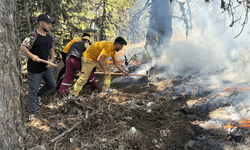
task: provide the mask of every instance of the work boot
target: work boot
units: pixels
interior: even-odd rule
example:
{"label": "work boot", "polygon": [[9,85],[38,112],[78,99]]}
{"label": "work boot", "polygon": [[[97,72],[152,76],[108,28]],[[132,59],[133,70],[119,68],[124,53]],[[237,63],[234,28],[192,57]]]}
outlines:
{"label": "work boot", "polygon": [[98,89],[98,85],[96,84],[97,85],[91,84],[91,91],[94,91]]}
{"label": "work boot", "polygon": [[39,97],[37,97],[37,104],[38,106],[42,106],[41,98]]}
{"label": "work boot", "polygon": [[100,95],[105,95],[113,92],[117,90],[116,89],[112,89],[111,88],[107,89],[107,90],[100,93]]}
{"label": "work boot", "polygon": [[60,77],[56,84],[56,90],[59,90],[62,82],[64,78],[65,75],[61,76],[63,77]]}
{"label": "work boot", "polygon": [[69,95],[66,100],[69,101],[74,101],[78,99],[73,95]]}
{"label": "work boot", "polygon": [[29,120],[33,120],[35,117],[35,115],[34,114],[30,114],[29,116]]}
{"label": "work boot", "polygon": [[62,98],[63,96],[63,94],[59,93],[57,93],[56,96],[58,98]]}

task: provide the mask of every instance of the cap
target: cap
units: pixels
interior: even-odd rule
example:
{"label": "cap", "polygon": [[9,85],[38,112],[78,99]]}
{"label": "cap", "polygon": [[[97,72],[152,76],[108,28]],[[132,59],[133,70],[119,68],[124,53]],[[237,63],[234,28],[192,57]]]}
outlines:
{"label": "cap", "polygon": [[55,24],[55,22],[51,20],[50,16],[46,14],[42,14],[38,16],[37,21],[37,22],[42,21],[46,21],[44,22]]}
{"label": "cap", "polygon": [[89,36],[86,36],[82,37],[82,39],[86,39],[86,40],[90,41],[90,40]]}

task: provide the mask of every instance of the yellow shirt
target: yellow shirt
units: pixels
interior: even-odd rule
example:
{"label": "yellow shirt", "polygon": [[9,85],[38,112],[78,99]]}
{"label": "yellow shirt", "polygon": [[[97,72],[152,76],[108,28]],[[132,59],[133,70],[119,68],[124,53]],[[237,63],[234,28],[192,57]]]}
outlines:
{"label": "yellow shirt", "polygon": [[97,61],[97,59],[101,52],[105,56],[104,60],[105,60],[111,56],[114,58],[116,58],[116,51],[114,50],[113,49],[114,44],[112,42],[106,41],[102,41],[95,43],[88,48],[84,53],[83,51],[83,56],[89,61],[91,62],[96,61]]}
{"label": "yellow shirt", "polygon": [[64,53],[68,53],[69,50],[71,46],[74,42],[81,41],[83,39],[79,38],[76,38],[78,39],[74,39],[69,42],[64,48],[63,51]]}

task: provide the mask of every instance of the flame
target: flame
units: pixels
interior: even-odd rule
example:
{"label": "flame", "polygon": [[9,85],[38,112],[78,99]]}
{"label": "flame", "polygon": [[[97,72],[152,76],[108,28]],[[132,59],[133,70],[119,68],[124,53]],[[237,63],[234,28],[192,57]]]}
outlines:
{"label": "flame", "polygon": [[225,129],[232,128],[236,128],[237,127],[250,129],[250,118],[246,119],[241,119],[237,122],[232,123],[232,125],[230,125],[230,124],[224,127]]}
{"label": "flame", "polygon": [[[106,63],[110,65],[113,65],[113,60],[107,60]],[[119,64],[123,63],[122,62],[122,61],[119,60],[119,58],[117,58]],[[114,66],[115,66],[115,65],[114,64]]]}
{"label": "flame", "polygon": [[233,126],[230,125],[228,125],[224,128],[227,129],[231,127]]}
{"label": "flame", "polygon": [[250,89],[250,86],[242,87],[239,88],[241,89],[236,89],[232,86],[233,87],[227,88],[227,87],[222,90],[225,91],[229,91],[233,92],[236,91],[241,92],[245,92]]}
{"label": "flame", "polygon": [[239,121],[239,125],[240,124],[242,125],[239,127],[248,128],[250,127],[250,118],[247,119],[242,119]]}

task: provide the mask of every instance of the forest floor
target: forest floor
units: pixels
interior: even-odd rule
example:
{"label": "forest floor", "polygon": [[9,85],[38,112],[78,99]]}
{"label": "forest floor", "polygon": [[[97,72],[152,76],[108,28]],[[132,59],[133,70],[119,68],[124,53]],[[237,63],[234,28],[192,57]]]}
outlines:
{"label": "forest floor", "polygon": [[[53,91],[42,97],[43,106],[37,108],[36,120],[28,121],[28,104],[27,99],[28,91],[26,91],[24,96],[26,101],[24,102],[27,136],[25,142],[25,149],[72,150],[95,150],[99,149],[108,150],[119,150],[134,149],[147,150],[162,149],[166,150],[213,149],[215,150],[224,149],[225,146],[234,149],[234,144],[226,139],[227,135],[226,131],[222,129],[204,129],[199,126],[206,121],[209,113],[199,108],[192,109],[188,106],[198,105],[204,102],[203,96],[188,95],[184,96],[173,96],[173,92],[168,92],[174,90],[179,81],[173,79],[168,82],[165,80],[152,82],[150,77],[145,80],[138,79],[122,82],[122,77],[112,79],[119,81],[111,83],[111,87],[117,90],[109,95],[99,96],[100,90],[90,91],[90,85],[86,84],[80,94],[80,99],[76,101],[68,101],[63,98],[58,98],[54,95],[58,92]],[[97,76],[97,83],[99,78],[100,80],[101,75]]]}
{"label": "forest floor", "polygon": [[[93,91],[89,90],[89,85],[85,85],[80,95],[80,100],[73,102],[69,102],[62,98],[56,98],[54,91],[47,94],[42,98],[43,106],[37,108],[36,120],[28,121],[28,104],[26,100],[24,104],[26,115],[28,136],[25,144],[27,149],[42,145],[49,149],[84,149],[160,149],[183,149],[186,143],[197,134],[195,128],[186,117],[186,113],[183,108],[188,98],[181,98],[177,100],[172,99],[171,93],[161,93],[164,89],[173,86],[173,83],[164,83],[162,82],[155,84],[148,82],[130,86],[132,85],[125,83],[118,83],[110,86],[117,90],[109,95],[99,96],[100,90]],[[75,125],[79,123],[75,128],[64,136],[52,142],[51,141],[55,138]],[[151,106],[147,106],[149,102],[153,102]],[[27,99],[27,94],[24,98]]]}
{"label": "forest floor", "polygon": [[[42,97],[43,106],[37,108],[36,118],[30,122],[28,119],[29,112],[28,103],[28,88],[25,75],[24,78],[24,107],[26,123],[26,130],[27,134],[24,149],[31,150],[95,150],[132,150],[130,149],[145,150],[216,150],[231,149],[229,150],[243,149],[247,150],[250,146],[250,141],[246,135],[230,134],[229,130],[224,128],[230,123],[213,122],[209,121],[211,116],[223,116],[222,109],[231,105],[227,103],[215,105],[210,105],[209,102],[219,95],[216,93],[204,91],[188,94],[181,94],[178,90],[182,85],[186,85],[190,82],[197,79],[190,77],[185,78],[180,76],[171,78],[165,77],[157,78],[157,74],[163,70],[151,68],[149,77],[133,78],[116,76],[112,76],[111,88],[117,89],[115,92],[103,96],[99,95],[101,87],[97,90],[91,92],[89,83],[85,85],[80,93],[79,99],[75,101],[67,101],[66,98],[56,98],[57,91],[51,91]],[[98,84],[101,84],[102,75],[95,75]],[[227,96],[234,94],[227,92]],[[76,81],[77,76],[70,86]]]}

